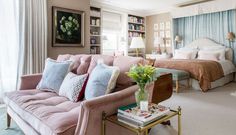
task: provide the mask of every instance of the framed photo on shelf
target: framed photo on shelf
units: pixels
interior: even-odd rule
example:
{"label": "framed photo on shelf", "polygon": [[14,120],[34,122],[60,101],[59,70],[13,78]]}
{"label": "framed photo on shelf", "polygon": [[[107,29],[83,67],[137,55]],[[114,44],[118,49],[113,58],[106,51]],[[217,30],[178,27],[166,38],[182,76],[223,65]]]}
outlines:
{"label": "framed photo on shelf", "polygon": [[165,26],[166,30],[170,30],[171,28],[171,23],[172,22],[169,21],[165,22]]}
{"label": "framed photo on shelf", "polygon": [[160,24],[160,30],[164,30],[165,28],[165,24],[166,23],[162,22]]}
{"label": "framed photo on shelf", "polygon": [[55,47],[83,47],[84,45],[84,18],[85,14],[83,11],[67,9],[58,7],[53,7],[52,28],[53,29],[52,36],[52,46]]}
{"label": "framed photo on shelf", "polygon": [[157,23],[155,24],[154,25],[154,31],[158,31],[159,29],[159,24]]}

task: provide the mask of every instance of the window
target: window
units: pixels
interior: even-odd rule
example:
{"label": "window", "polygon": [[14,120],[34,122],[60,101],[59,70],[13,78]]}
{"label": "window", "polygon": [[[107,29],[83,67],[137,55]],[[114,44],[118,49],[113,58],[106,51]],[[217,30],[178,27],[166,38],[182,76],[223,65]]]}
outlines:
{"label": "window", "polygon": [[120,40],[122,33],[122,15],[120,14],[110,12],[106,11],[104,11],[103,14],[103,30],[102,35],[107,38],[105,39],[107,40],[103,40],[102,49],[102,54],[109,55],[113,55],[114,52],[118,50],[120,50]]}

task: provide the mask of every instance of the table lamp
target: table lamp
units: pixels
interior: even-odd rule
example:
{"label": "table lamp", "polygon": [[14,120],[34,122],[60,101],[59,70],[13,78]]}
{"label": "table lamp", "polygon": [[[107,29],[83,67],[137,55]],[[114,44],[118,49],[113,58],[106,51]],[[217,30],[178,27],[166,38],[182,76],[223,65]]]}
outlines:
{"label": "table lamp", "polygon": [[142,37],[133,37],[131,43],[130,48],[135,48],[136,50],[136,55],[138,58],[139,50],[139,49],[144,48],[145,48],[145,45],[143,40]]}
{"label": "table lamp", "polygon": [[233,42],[235,38],[235,34],[233,32],[229,32],[227,35],[227,40],[230,40],[228,41]]}
{"label": "table lamp", "polygon": [[161,54],[161,47],[160,49],[161,44],[165,43],[164,42],[164,39],[160,37],[156,37],[154,40],[154,47],[157,47],[157,53],[160,54]]}
{"label": "table lamp", "polygon": [[175,38],[176,44],[176,48],[178,48],[178,44],[181,43],[182,39],[182,37],[178,35],[177,34]]}

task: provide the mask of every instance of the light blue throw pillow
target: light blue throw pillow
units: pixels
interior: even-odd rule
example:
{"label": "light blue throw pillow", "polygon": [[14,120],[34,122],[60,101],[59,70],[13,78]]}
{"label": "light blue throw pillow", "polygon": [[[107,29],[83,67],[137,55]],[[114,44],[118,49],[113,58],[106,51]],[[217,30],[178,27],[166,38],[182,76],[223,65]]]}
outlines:
{"label": "light blue throw pillow", "polygon": [[49,58],[46,61],[45,67],[43,73],[42,78],[38,85],[37,84],[37,89],[40,90],[44,90],[58,93],[61,85],[63,81],[69,70],[70,64],[71,66],[71,61],[68,61],[58,62]]}
{"label": "light blue throw pillow", "polygon": [[116,82],[120,72],[119,68],[114,66],[108,66],[104,64],[97,64],[97,65],[93,70],[90,75],[85,91],[85,99],[87,100],[107,94],[111,93],[114,88],[115,88]]}

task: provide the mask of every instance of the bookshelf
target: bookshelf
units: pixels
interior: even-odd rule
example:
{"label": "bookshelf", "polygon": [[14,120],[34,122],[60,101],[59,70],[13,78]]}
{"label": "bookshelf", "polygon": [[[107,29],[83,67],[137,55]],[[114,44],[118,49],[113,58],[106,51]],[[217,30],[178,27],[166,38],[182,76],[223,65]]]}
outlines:
{"label": "bookshelf", "polygon": [[[144,40],[146,35],[145,24],[145,19],[144,17],[128,14],[128,45],[130,46],[132,38],[133,37],[142,37]],[[129,46],[128,51],[128,55],[131,56],[136,56],[135,49],[131,49]],[[139,55],[139,56],[143,57],[144,55],[144,50],[140,50]]]}
{"label": "bookshelf", "polygon": [[102,33],[101,26],[102,26],[101,23],[102,23],[101,18],[101,8],[91,6],[90,9],[90,54],[100,54],[101,52],[101,31]]}

